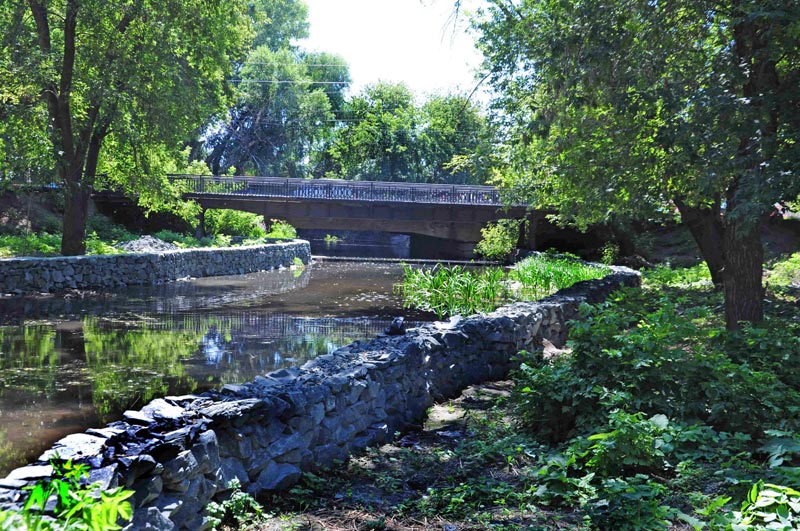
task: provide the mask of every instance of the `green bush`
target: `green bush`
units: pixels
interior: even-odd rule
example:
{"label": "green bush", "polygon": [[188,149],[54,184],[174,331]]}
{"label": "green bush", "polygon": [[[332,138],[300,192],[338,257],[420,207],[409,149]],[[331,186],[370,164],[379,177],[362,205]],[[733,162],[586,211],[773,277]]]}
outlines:
{"label": "green bush", "polygon": [[[568,507],[581,506],[594,529],[668,529],[679,519],[698,530],[749,531],[796,529],[800,509],[800,493],[786,485],[796,485],[800,474],[800,329],[796,311],[774,300],[765,324],[729,333],[716,313],[721,296],[705,283],[707,272],[703,267],[677,272],[660,268],[646,277],[645,290],[622,290],[603,304],[581,307],[581,319],[571,323],[570,351],[545,361],[537,354],[521,353],[512,399],[517,424],[551,451],[532,484],[544,502]],[[729,502],[746,494],[741,487],[756,483],[739,511],[731,510]]]}
{"label": "green bush", "polygon": [[221,234],[231,236],[241,236],[249,238],[262,238],[266,236],[263,216],[251,213],[228,209],[210,209],[206,211],[205,219],[206,229],[210,234],[218,235]]}
{"label": "green bush", "polygon": [[33,233],[28,235],[0,235],[0,257],[27,256],[55,256],[60,254],[61,238],[60,234],[41,233],[37,234]]}
{"label": "green bush", "polygon": [[734,512],[734,517],[730,527],[731,531],[794,531],[800,528],[800,491],[790,487],[780,485],[768,484],[758,481],[750,490],[741,510]]}
{"label": "green bush", "polygon": [[800,253],[795,253],[789,257],[773,265],[768,278],[769,284],[782,287],[792,286],[796,288],[800,288]]}
{"label": "green bush", "polygon": [[266,236],[268,238],[293,239],[297,239],[297,230],[291,225],[288,222],[276,219],[272,219],[270,229]]}
{"label": "green bush", "polygon": [[795,428],[799,425],[800,381],[798,366],[800,359],[800,327],[779,322],[764,330],[747,328],[738,333],[726,332],[708,322],[710,309],[700,306],[685,307],[666,297],[654,299],[654,293],[626,290],[618,299],[596,306],[583,306],[580,320],[572,323],[570,343],[574,353],[542,364],[526,355],[516,376],[519,391],[516,395],[518,416],[531,431],[548,441],[561,441],[581,433],[589,433],[602,426],[609,411],[622,406],[631,413],[640,412],[650,416],[659,414],[688,423],[707,423],[719,431],[743,431],[756,435],[764,428]]}
{"label": "green bush", "polygon": [[498,220],[500,221],[487,223],[487,226],[481,229],[481,234],[482,238],[478,243],[475,250],[476,254],[491,260],[503,261],[510,257],[516,247],[519,236],[519,226],[520,222],[516,220]]}
{"label": "green bush", "polygon": [[137,235],[132,233],[122,226],[114,223],[110,218],[101,214],[92,214],[87,219],[87,226],[86,230],[88,235],[93,235],[92,239],[97,239],[111,244],[129,241],[136,239]]}

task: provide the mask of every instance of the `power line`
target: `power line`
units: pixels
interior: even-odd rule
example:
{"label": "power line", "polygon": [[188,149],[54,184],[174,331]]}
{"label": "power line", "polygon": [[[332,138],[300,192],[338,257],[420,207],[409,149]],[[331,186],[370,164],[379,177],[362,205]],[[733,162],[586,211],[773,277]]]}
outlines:
{"label": "power line", "polygon": [[277,80],[255,79],[228,79],[227,82],[238,83],[247,83],[270,84],[320,84],[343,85],[349,85],[352,83],[348,81],[324,81],[302,80]]}

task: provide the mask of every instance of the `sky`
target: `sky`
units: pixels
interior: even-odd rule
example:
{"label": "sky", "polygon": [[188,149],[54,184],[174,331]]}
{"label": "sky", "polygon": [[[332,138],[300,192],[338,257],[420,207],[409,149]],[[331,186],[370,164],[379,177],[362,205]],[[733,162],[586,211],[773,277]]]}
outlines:
{"label": "sky", "polygon": [[[470,92],[476,83],[474,73],[481,61],[481,54],[475,48],[473,35],[467,32],[468,22],[465,16],[460,16],[454,31],[453,20],[454,0],[304,0],[308,7],[310,27],[310,38],[297,43],[308,50],[330,52],[340,55],[349,63],[352,80],[351,93],[359,93],[363,87],[380,81],[403,82],[420,98],[433,93]],[[479,0],[461,1],[469,9],[477,5]]]}

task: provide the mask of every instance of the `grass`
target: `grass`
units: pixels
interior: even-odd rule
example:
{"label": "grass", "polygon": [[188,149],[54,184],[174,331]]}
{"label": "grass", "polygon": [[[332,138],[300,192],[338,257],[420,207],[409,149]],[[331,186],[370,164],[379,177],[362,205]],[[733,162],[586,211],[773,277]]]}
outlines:
{"label": "grass", "polygon": [[397,288],[404,298],[404,306],[432,312],[441,318],[447,315],[468,314],[491,311],[500,306],[513,300],[534,300],[551,294],[560,289],[570,286],[579,281],[605,277],[610,271],[607,267],[589,264],[570,257],[543,255],[530,256],[517,264],[507,275],[502,268],[471,269],[460,266],[447,267],[437,266],[431,269],[415,269],[405,265],[403,282]]}

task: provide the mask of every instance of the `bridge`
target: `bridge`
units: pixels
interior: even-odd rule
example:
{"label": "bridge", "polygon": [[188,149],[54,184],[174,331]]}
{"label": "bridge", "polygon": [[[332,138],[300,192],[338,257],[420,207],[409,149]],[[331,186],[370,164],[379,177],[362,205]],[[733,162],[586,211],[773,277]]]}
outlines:
{"label": "bridge", "polygon": [[481,237],[480,230],[488,222],[500,219],[522,219],[530,215],[524,205],[507,206],[502,203],[498,189],[487,186],[423,184],[370,181],[354,181],[265,177],[229,177],[190,175],[171,175],[169,179],[180,187],[185,198],[198,202],[203,209],[235,209],[263,215],[267,219],[283,219],[299,229],[313,229],[377,231],[408,234],[447,240],[464,253],[470,252]]}

